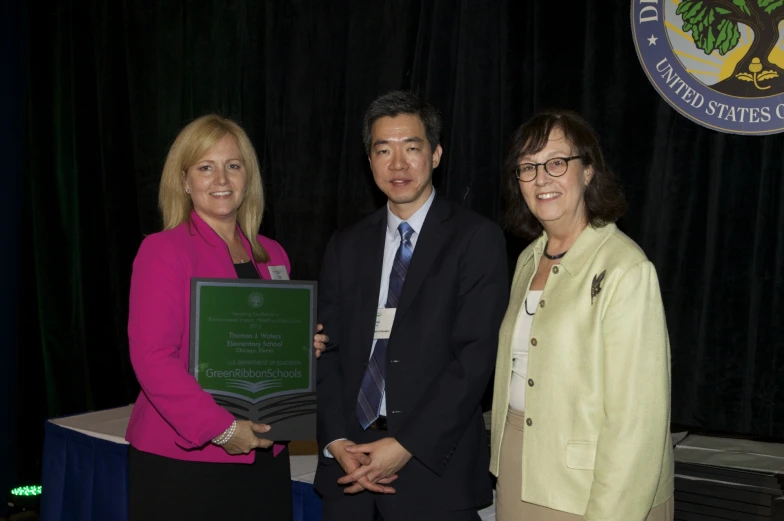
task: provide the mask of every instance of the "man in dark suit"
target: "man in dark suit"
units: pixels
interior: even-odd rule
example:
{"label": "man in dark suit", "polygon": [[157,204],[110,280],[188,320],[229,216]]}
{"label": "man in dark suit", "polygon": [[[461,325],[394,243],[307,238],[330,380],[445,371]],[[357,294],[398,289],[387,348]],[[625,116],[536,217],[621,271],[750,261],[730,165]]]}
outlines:
{"label": "man in dark suit", "polygon": [[499,328],[508,300],[506,255],[503,234],[496,224],[460,206],[435,197],[431,174],[443,154],[439,141],[441,118],[434,108],[411,93],[397,91],[375,99],[365,114],[363,137],[375,183],[388,197],[387,205],[365,219],[334,234],[327,247],[319,287],[319,318],[331,340],[318,362],[318,439],[321,452],[314,485],[324,499],[324,520],[445,521],[479,520],[477,510],[492,503],[488,445],[480,403],[494,366]]}

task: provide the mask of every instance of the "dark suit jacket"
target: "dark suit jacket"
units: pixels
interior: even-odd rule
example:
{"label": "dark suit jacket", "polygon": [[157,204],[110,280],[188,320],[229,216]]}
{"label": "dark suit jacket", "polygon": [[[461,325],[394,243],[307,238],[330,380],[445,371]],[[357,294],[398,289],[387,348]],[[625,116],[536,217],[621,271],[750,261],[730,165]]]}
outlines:
{"label": "dark suit jacket", "polygon": [[[387,436],[395,437],[413,456],[394,483],[397,493],[379,500],[424,502],[436,509],[457,510],[483,506],[492,502],[488,444],[480,403],[494,367],[499,328],[508,301],[507,264],[503,234],[496,224],[455,204],[436,198],[427,214],[412,257],[387,348],[386,381],[388,432],[362,431],[355,414],[358,392],[371,350],[381,277],[387,210],[383,208],[358,223],[335,233],[328,244],[319,285],[319,319],[331,341],[317,364],[318,436],[320,450],[335,439],[346,438],[361,444]],[[334,482],[344,474],[338,462],[320,455],[314,486],[326,499],[343,497],[343,488]]]}

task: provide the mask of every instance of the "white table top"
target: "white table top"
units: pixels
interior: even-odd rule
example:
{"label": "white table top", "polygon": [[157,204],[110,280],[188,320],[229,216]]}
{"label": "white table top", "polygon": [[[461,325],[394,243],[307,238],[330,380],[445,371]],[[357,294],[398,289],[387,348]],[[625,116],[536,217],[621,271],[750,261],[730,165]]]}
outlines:
{"label": "white table top", "polygon": [[711,437],[699,435],[689,435],[677,444],[674,450],[674,458],[676,462],[701,464],[755,471],[784,473],[784,444],[761,442],[742,439]]}
{"label": "white table top", "polygon": [[94,437],[121,444],[129,444],[125,439],[125,435],[130,417],[133,408],[133,404],[127,406],[71,416],[48,420],[53,423],[85,434]]}

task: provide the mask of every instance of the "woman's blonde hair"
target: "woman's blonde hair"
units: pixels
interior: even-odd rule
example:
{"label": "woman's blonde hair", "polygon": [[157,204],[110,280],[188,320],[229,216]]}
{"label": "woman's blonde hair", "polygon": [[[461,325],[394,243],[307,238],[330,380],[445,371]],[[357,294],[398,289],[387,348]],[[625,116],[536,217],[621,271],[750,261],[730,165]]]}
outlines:
{"label": "woman's blonde hair", "polygon": [[195,120],[182,129],[169,150],[163,170],[159,190],[159,207],[163,216],[164,230],[172,229],[189,220],[193,207],[191,198],[184,190],[182,180],[185,172],[211,149],[226,135],[234,137],[241,152],[246,174],[245,187],[242,202],[237,212],[237,221],[241,230],[250,243],[255,261],[261,263],[269,262],[269,254],[258,241],[257,236],[264,210],[264,196],[259,163],[255,150],[244,130],[234,121],[210,113]]}

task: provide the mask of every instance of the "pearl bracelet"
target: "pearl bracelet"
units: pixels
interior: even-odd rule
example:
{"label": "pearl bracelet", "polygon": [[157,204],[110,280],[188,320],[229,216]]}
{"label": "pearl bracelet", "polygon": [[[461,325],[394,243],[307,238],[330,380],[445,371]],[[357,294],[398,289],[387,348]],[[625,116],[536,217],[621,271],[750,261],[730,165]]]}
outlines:
{"label": "pearl bracelet", "polygon": [[223,445],[229,441],[233,436],[236,430],[237,422],[235,419],[230,426],[219,436],[212,439],[212,443],[219,445]]}

